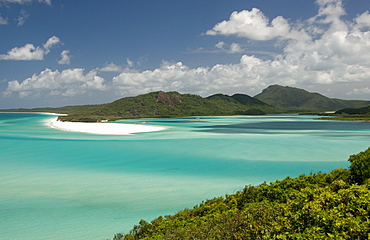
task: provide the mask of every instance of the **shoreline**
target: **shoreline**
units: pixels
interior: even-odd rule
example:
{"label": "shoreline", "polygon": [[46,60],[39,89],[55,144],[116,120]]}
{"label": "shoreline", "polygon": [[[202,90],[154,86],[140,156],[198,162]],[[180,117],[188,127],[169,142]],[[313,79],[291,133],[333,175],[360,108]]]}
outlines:
{"label": "shoreline", "polygon": [[13,111],[15,112],[11,111],[8,112],[4,111],[0,111],[0,113],[21,113],[19,114],[26,113],[32,113],[39,114],[52,115],[61,116],[65,116],[69,114],[56,113],[48,112],[31,112],[33,111],[29,112],[25,111],[24,112],[20,111],[21,112]]}
{"label": "shoreline", "polygon": [[53,128],[66,131],[84,133],[104,135],[129,135],[135,133],[153,132],[160,131],[167,129],[166,127],[155,126],[151,125],[128,124],[118,123],[94,123],[72,122],[66,122],[58,121],[57,118],[53,118],[46,121],[46,125]]}

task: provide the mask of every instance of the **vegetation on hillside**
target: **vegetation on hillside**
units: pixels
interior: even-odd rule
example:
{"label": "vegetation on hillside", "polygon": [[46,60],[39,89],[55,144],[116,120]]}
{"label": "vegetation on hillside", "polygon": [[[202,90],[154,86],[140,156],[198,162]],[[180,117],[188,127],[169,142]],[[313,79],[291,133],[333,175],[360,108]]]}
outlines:
{"label": "vegetation on hillside", "polygon": [[327,174],[321,173],[301,175],[297,178],[288,177],[283,180],[268,184],[264,183],[258,186],[246,186],[243,191],[206,201],[196,206],[192,209],[186,209],[175,214],[157,218],[150,222],[142,220],[127,234],[116,234],[113,240],[152,239],[370,239],[370,234],[370,148],[365,151],[349,157],[351,164],[349,170],[343,169],[336,169]]}
{"label": "vegetation on hillside", "polygon": [[300,112],[319,111],[333,111],[345,108],[357,108],[366,106],[370,104],[370,101],[352,100],[343,100],[339,99],[329,98],[317,93],[312,93],[302,89],[290,87],[285,87],[278,85],[272,85],[265,89],[259,94],[254,97],[266,103],[279,109],[290,111]]}
{"label": "vegetation on hillside", "polygon": [[[253,97],[243,94],[235,94],[231,96],[221,94],[217,94],[204,98],[200,96],[191,94],[181,94],[177,92],[167,92],[159,91],[132,97],[122,98],[111,103],[92,105],[69,106],[54,108],[14,109],[2,110],[9,112],[53,112],[57,113],[68,114],[68,116],[61,116],[59,120],[66,121],[71,121],[94,122],[105,120],[114,120],[128,118],[163,117],[172,117],[222,115],[258,115],[287,112],[294,112],[316,114],[331,110],[332,111],[342,109],[349,111],[354,108],[363,108],[364,110],[370,105],[370,101],[332,99],[316,93],[311,93],[302,89],[272,85],[265,89],[259,94]],[[353,114],[349,113],[345,115],[351,115],[354,120]]]}
{"label": "vegetation on hillside", "polygon": [[275,108],[259,100],[244,94],[236,94],[232,96],[221,94],[217,94],[204,98],[200,96],[191,94],[181,94],[177,92],[167,92],[159,91],[132,97],[122,98],[113,102],[104,104],[92,105],[69,106],[56,108],[13,109],[2,110],[8,112],[52,112],[56,113],[67,114],[67,116],[60,116],[59,119],[63,121],[82,122],[96,122],[104,120],[113,120],[129,118],[162,117],[206,116],[219,115],[219,116],[228,115],[263,115],[269,113],[277,113],[282,112]]}
{"label": "vegetation on hillside", "polygon": [[356,115],[370,115],[370,104],[369,106],[358,108],[347,108],[336,111],[335,114],[339,114]]}
{"label": "vegetation on hillside", "polygon": [[358,108],[347,108],[336,111],[334,114],[325,114],[329,116],[331,117],[323,117],[319,119],[326,120],[338,120],[357,121],[363,121],[370,122],[370,104],[369,106]]}
{"label": "vegetation on hillside", "polygon": [[166,92],[160,91],[141,95],[134,97],[128,97],[97,107],[91,111],[79,113],[68,114],[68,116],[61,116],[60,119],[64,121],[89,121],[112,120],[128,118],[159,117],[180,117],[187,116],[234,115],[238,114],[259,115],[269,113],[277,113],[278,110],[258,100],[243,94],[238,94],[231,96],[221,94],[217,94],[206,98],[197,95],[189,94],[181,94],[177,92]]}

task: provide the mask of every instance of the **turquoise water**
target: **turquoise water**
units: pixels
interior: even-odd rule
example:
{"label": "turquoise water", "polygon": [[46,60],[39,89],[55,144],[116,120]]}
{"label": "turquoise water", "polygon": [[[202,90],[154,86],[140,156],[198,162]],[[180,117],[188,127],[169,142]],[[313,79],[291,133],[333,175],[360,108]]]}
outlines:
{"label": "turquoise water", "polygon": [[359,122],[342,122],[313,120],[312,116],[284,115],[257,116],[209,117],[189,118],[132,120],[118,121],[122,123],[134,123],[167,126],[167,130],[156,132],[119,136],[98,135],[68,132],[50,128],[44,122],[54,116],[44,114],[14,113],[0,113],[0,239],[111,239],[116,232],[128,232],[141,218],[149,221],[160,215],[172,214],[184,208],[190,208],[204,200],[241,190],[244,185],[273,181],[289,176],[295,177],[302,173],[319,172],[327,172],[338,167],[347,168],[349,155],[365,150],[370,146],[370,124]]}

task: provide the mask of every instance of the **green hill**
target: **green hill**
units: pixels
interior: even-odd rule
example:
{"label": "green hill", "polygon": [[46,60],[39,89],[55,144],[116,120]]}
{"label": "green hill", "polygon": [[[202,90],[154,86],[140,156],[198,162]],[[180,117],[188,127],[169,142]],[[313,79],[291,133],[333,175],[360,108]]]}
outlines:
{"label": "green hill", "polygon": [[365,151],[349,157],[351,164],[349,169],[336,169],[327,174],[321,173],[306,175],[301,175],[297,178],[288,177],[283,180],[268,184],[264,183],[258,186],[247,186],[241,191],[234,194],[205,201],[191,209],[186,209],[173,215],[161,216],[150,222],[142,220],[127,234],[116,234],[113,240],[154,239],[231,239],[362,239],[369,239],[370,227],[370,181],[370,148]]}
{"label": "green hill", "polygon": [[61,120],[68,121],[97,121],[105,119],[111,120],[127,118],[158,117],[171,117],[194,116],[221,115],[229,115],[246,114],[251,115],[271,113],[275,113],[279,112],[275,108],[249,96],[241,94],[237,94],[232,96],[218,94],[205,98],[197,95],[189,94],[181,94],[177,92],[167,92],[159,91],[132,97],[128,97],[117,100],[113,102],[102,105],[89,106],[89,111],[85,110],[80,113],[76,113],[76,110],[85,108],[82,106],[78,106],[67,116],[60,117]]}
{"label": "green hill", "polygon": [[333,111],[346,108],[360,108],[370,105],[370,101],[332,99],[316,93],[311,93],[302,89],[272,85],[265,89],[259,94],[253,97],[243,94],[235,94],[231,96],[222,94],[217,94],[204,98],[200,96],[192,94],[181,94],[177,92],[165,92],[161,91],[149,93],[133,97],[125,97],[110,103],[93,105],[69,106],[54,108],[44,108],[1,110],[9,112],[51,112],[68,114],[68,116],[61,116],[60,119],[64,121],[73,121],[94,122],[104,120],[114,120],[128,118],[159,117],[170,117],[224,115],[257,115],[286,112],[312,112]]}
{"label": "green hill", "polygon": [[330,98],[324,96],[318,93],[312,93],[302,89],[290,87],[285,87],[278,85],[272,85],[265,89],[259,94],[253,97],[259,100],[264,102],[279,109],[291,111],[333,111],[345,108],[354,108],[363,107],[369,105],[370,101],[352,100],[345,100]]}
{"label": "green hill", "polygon": [[181,94],[177,92],[169,92],[157,91],[133,97],[125,97],[110,103],[94,105],[68,106],[56,108],[13,109],[3,110],[9,112],[51,112],[67,114],[69,116],[60,116],[59,118],[64,121],[71,121],[94,122],[104,120],[114,120],[128,118],[159,117],[177,117],[190,116],[231,115],[261,115],[269,113],[279,113],[280,111],[269,105],[259,100],[244,94],[236,94],[232,96],[221,94],[217,94],[204,98],[200,96],[191,94]]}

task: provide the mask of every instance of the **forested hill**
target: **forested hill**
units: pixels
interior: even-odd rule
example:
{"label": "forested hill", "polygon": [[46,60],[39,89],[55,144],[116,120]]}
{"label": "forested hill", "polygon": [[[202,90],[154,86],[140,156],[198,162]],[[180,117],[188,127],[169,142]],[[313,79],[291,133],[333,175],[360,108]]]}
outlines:
{"label": "forested hill", "polygon": [[288,177],[283,180],[268,184],[264,183],[259,186],[246,186],[243,191],[206,201],[196,206],[192,209],[186,209],[174,215],[161,216],[150,222],[142,220],[127,234],[116,234],[113,240],[160,239],[223,239],[227,240],[244,239],[360,239],[370,239],[370,148],[365,151],[349,157],[351,164],[349,169],[336,169],[329,173],[321,173],[306,175],[301,175],[297,178]]}
{"label": "forested hill", "polygon": [[[159,91],[132,97],[126,97],[113,102],[101,105],[93,105],[69,107],[60,108],[63,112],[68,114],[68,116],[61,116],[60,119],[64,121],[78,121],[93,122],[107,119],[111,120],[127,118],[158,117],[170,117],[193,116],[222,115],[260,115],[268,113],[275,113],[279,112],[277,109],[250,96],[242,94],[236,94],[232,96],[218,94],[205,98],[197,95],[189,94],[181,94],[177,92],[167,92]],[[53,109],[58,112],[59,109]]]}
{"label": "forested hill", "polygon": [[262,115],[272,113],[280,113],[281,111],[257,99],[244,94],[235,94],[231,96],[221,94],[217,94],[204,98],[200,96],[192,94],[181,94],[177,92],[169,92],[157,91],[133,97],[125,97],[110,103],[93,105],[68,106],[56,108],[11,109],[1,110],[0,111],[13,112],[50,112],[68,114],[68,116],[60,116],[59,118],[64,121],[71,121],[94,122],[104,120],[112,120],[128,118],[159,117],[181,117],[185,116],[230,115]]}
{"label": "forested hill", "polygon": [[278,85],[272,85],[265,89],[259,94],[254,97],[266,103],[279,109],[285,110],[296,111],[326,111],[328,110],[333,111],[345,108],[355,108],[364,107],[370,105],[370,101],[354,100],[343,100],[339,99],[329,98],[318,93],[312,93],[302,89],[290,87],[285,87]]}
{"label": "forested hill", "polygon": [[332,99],[316,93],[312,93],[301,89],[276,85],[272,85],[265,89],[259,94],[253,97],[243,94],[235,94],[231,96],[222,94],[217,94],[204,98],[200,96],[192,94],[181,94],[177,92],[165,92],[161,91],[153,92],[133,97],[125,97],[110,103],[93,105],[69,106],[54,108],[45,108],[1,110],[2,111],[25,112],[51,112],[68,114],[68,116],[61,116],[60,119],[64,121],[73,121],[94,122],[104,120],[113,120],[127,118],[160,117],[206,116],[209,115],[257,115],[287,112],[311,112],[334,111],[346,108],[360,108],[370,105],[370,101]]}

